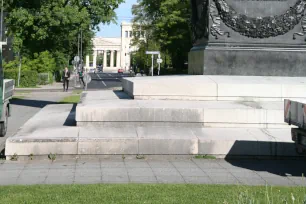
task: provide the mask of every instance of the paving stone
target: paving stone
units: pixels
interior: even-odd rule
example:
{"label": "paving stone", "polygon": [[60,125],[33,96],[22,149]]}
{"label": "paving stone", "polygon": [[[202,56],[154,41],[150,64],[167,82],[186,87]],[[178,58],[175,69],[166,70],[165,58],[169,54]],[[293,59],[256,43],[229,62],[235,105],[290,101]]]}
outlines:
{"label": "paving stone", "polygon": [[272,177],[267,177],[263,179],[270,185],[277,186],[296,186],[296,184],[291,180],[286,177],[278,177],[280,178]]}
{"label": "paving stone", "polygon": [[121,162],[103,161],[101,161],[101,168],[125,168],[125,163],[123,161]]}
{"label": "paving stone", "polygon": [[288,179],[289,179],[295,183],[296,185],[301,186],[305,186],[306,188],[306,178],[304,177],[288,177]]}
{"label": "paving stone", "polygon": [[17,182],[17,177],[3,177],[5,178],[0,178],[0,186],[9,185],[15,185]]}
{"label": "paving stone", "polygon": [[105,183],[129,183],[129,177],[126,175],[117,176],[113,176],[103,175],[102,178],[102,182]]}
{"label": "paving stone", "polygon": [[157,178],[154,176],[129,176],[131,184],[132,183],[158,183]]}
{"label": "paving stone", "polygon": [[100,176],[101,178],[102,173],[100,169],[76,169],[75,174],[76,178],[77,176],[80,177],[89,177],[87,176],[94,177],[98,177]]}
{"label": "paving stone", "polygon": [[207,174],[203,172],[200,168],[177,168],[178,172],[184,177],[196,177],[194,176],[202,177],[206,177],[207,175]]}
{"label": "paving stone", "polygon": [[13,164],[15,163],[5,163],[0,166],[0,171],[5,170],[17,170],[24,169],[26,164],[21,164],[17,163]]}
{"label": "paving stone", "polygon": [[221,166],[217,161],[213,160],[214,161],[202,159],[193,159],[193,162],[199,167],[203,169],[208,169],[206,168],[213,169],[222,169],[225,168]]}
{"label": "paving stone", "polygon": [[151,176],[153,177],[154,175],[152,170],[150,169],[152,168],[127,168],[128,174],[130,176]]}
{"label": "paving stone", "polygon": [[35,177],[25,176],[21,176],[17,179],[16,184],[21,185],[33,185],[44,184],[44,183],[46,179],[45,175],[44,177],[40,176]]}
{"label": "paving stone", "polygon": [[20,174],[22,171],[22,169],[17,169],[12,170],[0,170],[0,180],[3,178],[9,177],[13,177],[17,178]]}
{"label": "paving stone", "polygon": [[76,176],[74,182],[76,184],[98,184],[102,183],[101,175],[100,177],[95,176],[91,177],[82,177]]}
{"label": "paving stone", "polygon": [[182,176],[174,176],[176,175],[170,176],[160,175],[156,175],[157,181],[160,183],[185,183],[185,181]]}
{"label": "paving stone", "polygon": [[102,168],[101,171],[102,171],[102,175],[105,176],[127,176],[127,172],[126,168]]}
{"label": "paving stone", "polygon": [[209,173],[228,173],[230,172],[226,169],[222,168],[213,169],[215,168],[201,168],[204,172]]}
{"label": "paving stone", "polygon": [[208,177],[206,176],[185,176],[183,177],[186,182],[186,183],[195,184],[213,184],[212,180]]}
{"label": "paving stone", "polygon": [[72,176],[48,176],[45,181],[45,184],[73,184],[74,180],[74,177]]}
{"label": "paving stone", "polygon": [[187,161],[177,161],[171,162],[173,165],[174,166],[177,168],[197,168],[197,165],[193,162],[189,160],[185,160]]}
{"label": "paving stone", "polygon": [[51,177],[60,175],[63,176],[69,176],[67,177],[72,176],[72,178],[75,174],[75,170],[73,169],[50,169],[48,173],[48,177],[49,176]]}
{"label": "paving stone", "polygon": [[153,168],[173,168],[173,166],[171,162],[167,161],[147,161],[150,167]]}
{"label": "paving stone", "polygon": [[264,171],[257,171],[257,174],[263,178],[281,178],[281,176],[276,174]]}
{"label": "paving stone", "polygon": [[241,171],[239,172],[231,172],[231,174],[237,178],[262,178],[257,174],[255,173],[257,172],[249,171]]}
{"label": "paving stone", "polygon": [[207,172],[208,176],[212,179],[213,183],[218,184],[239,184],[239,180],[236,179],[232,174],[228,173],[215,173]]}
{"label": "paving stone", "polygon": [[149,164],[144,160],[140,160],[138,161],[125,161],[125,166],[128,168],[151,168]]}
{"label": "paving stone", "polygon": [[179,172],[178,173],[177,169],[173,168],[152,168],[153,172],[156,176],[181,176]]}
{"label": "paving stone", "polygon": [[237,178],[241,184],[246,185],[263,186],[267,184],[266,181],[259,177],[239,177]]}
{"label": "paving stone", "polygon": [[31,170],[27,169],[28,170],[24,170],[20,173],[20,177],[31,177],[29,178],[33,177],[31,178],[40,177],[46,177],[48,174],[48,169],[42,169],[38,170],[38,169]]}

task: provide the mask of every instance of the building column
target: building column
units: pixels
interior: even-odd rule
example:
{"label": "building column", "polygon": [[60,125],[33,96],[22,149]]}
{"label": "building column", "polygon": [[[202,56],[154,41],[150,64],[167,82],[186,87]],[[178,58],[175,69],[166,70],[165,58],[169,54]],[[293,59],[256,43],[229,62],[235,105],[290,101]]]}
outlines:
{"label": "building column", "polygon": [[84,68],[89,69],[90,61],[89,63],[90,59],[90,56],[88,55],[86,55],[86,67]]}
{"label": "building column", "polygon": [[95,50],[93,54],[93,67],[95,70],[97,66],[96,61],[97,63],[97,51]]}
{"label": "building column", "polygon": [[121,63],[120,56],[120,52],[118,49],[116,52],[117,56],[116,61],[116,67],[121,68],[120,61]]}
{"label": "building column", "polygon": [[113,68],[114,66],[114,50],[111,50],[110,63],[110,67]]}
{"label": "building column", "polygon": [[107,50],[104,50],[103,53],[104,54],[103,61],[103,68],[106,68],[107,66]]}

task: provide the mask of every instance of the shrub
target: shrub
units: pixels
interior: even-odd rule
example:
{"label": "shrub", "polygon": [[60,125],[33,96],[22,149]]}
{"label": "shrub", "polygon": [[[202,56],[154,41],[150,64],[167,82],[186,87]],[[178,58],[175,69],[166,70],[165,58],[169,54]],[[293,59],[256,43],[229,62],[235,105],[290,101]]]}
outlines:
{"label": "shrub", "polygon": [[[20,87],[34,87],[37,85],[38,81],[38,75],[36,71],[24,70],[22,72],[21,70],[20,81]],[[17,86],[18,80],[18,70],[14,69],[10,70],[4,70],[4,78],[9,79],[14,79]]]}

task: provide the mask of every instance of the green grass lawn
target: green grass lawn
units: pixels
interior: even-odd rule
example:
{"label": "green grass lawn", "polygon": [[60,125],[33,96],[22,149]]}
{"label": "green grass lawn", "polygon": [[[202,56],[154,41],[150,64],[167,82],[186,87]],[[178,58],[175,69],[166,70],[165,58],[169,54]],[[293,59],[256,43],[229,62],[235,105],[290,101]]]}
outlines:
{"label": "green grass lawn", "polygon": [[79,103],[81,95],[73,95],[66,97],[62,100],[61,99],[60,103],[73,104]]}
{"label": "green grass lawn", "polygon": [[58,185],[26,186],[9,186],[0,187],[0,203],[6,204],[25,203],[75,203],[133,203],[186,203],[190,204],[199,203],[218,203],[222,204],[233,203],[245,204],[261,203],[278,204],[285,203],[306,204],[306,188],[298,187],[293,188],[289,187],[249,187],[234,185],[227,186],[215,185],[158,185],[126,184],[124,185],[72,185],[62,186]]}

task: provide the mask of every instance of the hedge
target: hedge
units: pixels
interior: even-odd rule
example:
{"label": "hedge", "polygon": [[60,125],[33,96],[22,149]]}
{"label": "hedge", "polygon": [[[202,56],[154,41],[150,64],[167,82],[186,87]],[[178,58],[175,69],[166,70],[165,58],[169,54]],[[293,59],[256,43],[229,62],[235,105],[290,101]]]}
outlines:
{"label": "hedge", "polygon": [[[36,87],[36,86],[38,83],[38,75],[36,71],[24,70],[25,71],[21,71],[20,82],[20,87]],[[18,79],[18,70],[4,70],[4,78],[7,79],[14,79],[17,87]]]}

